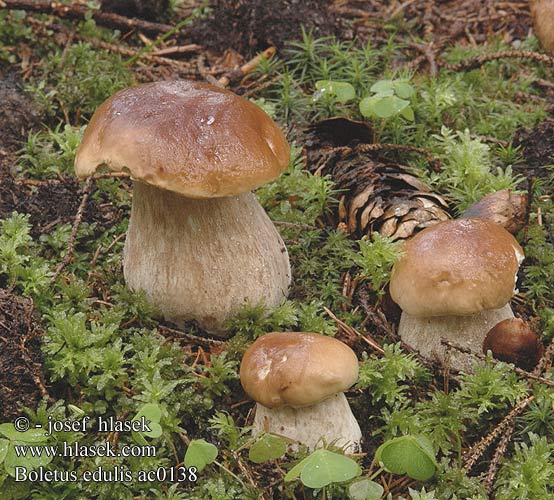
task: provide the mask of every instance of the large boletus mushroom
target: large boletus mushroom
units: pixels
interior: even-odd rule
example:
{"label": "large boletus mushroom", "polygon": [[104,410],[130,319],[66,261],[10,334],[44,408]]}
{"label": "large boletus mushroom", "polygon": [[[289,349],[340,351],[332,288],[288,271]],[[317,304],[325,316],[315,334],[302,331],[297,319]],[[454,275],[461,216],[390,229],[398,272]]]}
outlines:
{"label": "large boletus mushroom", "polygon": [[122,90],[103,103],[94,114],[87,128],[75,159],[75,172],[80,177],[87,177],[101,167],[116,171],[129,171],[134,181],[132,210],[124,250],[124,278],[131,289],[144,291],[166,319],[179,324],[187,320],[197,320],[202,327],[213,333],[223,334],[223,324],[246,303],[255,304],[263,302],[269,310],[280,304],[287,295],[291,277],[287,251],[279,234],[251,190],[277,177],[288,165],[290,148],[280,129],[258,106],[230,92],[207,84],[189,81],[170,81],[140,85]]}
{"label": "large boletus mushroom", "polygon": [[358,451],[361,438],[360,428],[352,413],[344,392],[356,382],[358,375],[358,361],[354,352],[346,345],[336,339],[315,333],[277,332],[264,335],[254,342],[245,353],[240,368],[240,379],[245,392],[257,402],[253,431],[254,435],[264,432],[274,433],[304,444],[311,450],[326,443],[334,443],[349,452]]}
{"label": "large boletus mushroom", "polygon": [[[460,219],[441,222],[422,231],[406,243],[405,252],[393,267],[390,286],[391,296],[403,310],[399,326],[399,334],[403,341],[423,355],[445,362],[447,350],[441,343],[441,337],[479,354],[488,331],[502,320],[513,317],[509,301],[514,293],[519,265],[523,259],[523,251],[513,236],[501,226],[491,221],[479,219]],[[475,358],[467,354],[449,351],[449,365],[457,369],[469,371]]]}

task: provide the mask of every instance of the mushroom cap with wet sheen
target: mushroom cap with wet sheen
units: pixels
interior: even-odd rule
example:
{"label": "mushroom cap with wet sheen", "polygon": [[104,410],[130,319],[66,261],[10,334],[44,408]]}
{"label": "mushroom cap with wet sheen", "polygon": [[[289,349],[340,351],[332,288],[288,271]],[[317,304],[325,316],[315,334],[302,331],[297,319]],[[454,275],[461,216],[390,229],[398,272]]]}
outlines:
{"label": "mushroom cap with wet sheen", "polygon": [[344,392],[356,382],[358,375],[358,361],[356,355],[348,346],[336,339],[315,333],[277,332],[264,335],[256,340],[244,354],[240,369],[240,379],[245,392],[253,399],[267,408],[275,408],[286,406],[298,408],[316,404],[337,393]]}
{"label": "mushroom cap with wet sheen", "polygon": [[193,198],[211,198],[237,195],[251,190],[279,176],[288,167],[290,147],[276,123],[258,106],[232,92],[204,83],[192,81],[167,81],[139,85],[121,90],[104,102],[95,112],[86,130],[75,159],[75,173],[82,178],[93,174],[101,164],[114,171],[128,171],[134,179]]}
{"label": "mushroom cap with wet sheen", "polygon": [[459,219],[441,222],[422,231],[406,243],[405,252],[393,267],[390,288],[392,298],[404,311],[413,316],[420,317],[470,315],[485,310],[501,308],[508,303],[514,292],[517,273],[520,263],[523,259],[523,251],[513,236],[500,225],[487,220],[475,219]]}

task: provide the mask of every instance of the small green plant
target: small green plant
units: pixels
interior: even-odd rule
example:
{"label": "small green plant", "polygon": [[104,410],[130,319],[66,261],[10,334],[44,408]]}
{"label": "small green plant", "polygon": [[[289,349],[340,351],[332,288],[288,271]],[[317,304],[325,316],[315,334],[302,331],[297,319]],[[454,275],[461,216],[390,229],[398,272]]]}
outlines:
{"label": "small green plant", "polygon": [[26,21],[27,13],[22,10],[2,10],[0,13],[0,64],[4,63],[15,64],[18,60],[18,56],[17,51],[9,49],[15,48],[18,44],[27,42],[33,38],[32,27],[24,21]]}
{"label": "small green plant", "polygon": [[[432,490],[428,492],[427,492],[425,488],[424,488],[420,491],[415,490],[409,487],[408,491],[410,495],[411,500],[440,500],[439,497],[435,496],[435,492]],[[402,496],[400,500],[406,500]]]}
{"label": "small green plant", "polygon": [[434,136],[440,151],[439,155],[444,164],[440,173],[430,174],[430,182],[438,188],[447,192],[450,198],[455,201],[458,212],[463,212],[468,206],[477,201],[487,194],[504,189],[516,189],[522,177],[513,175],[511,167],[502,168],[496,165],[490,146],[477,139],[472,138],[469,130],[454,132],[443,126],[440,135]]}
{"label": "small green plant", "polygon": [[[120,56],[106,51],[96,51],[89,43],[77,42],[62,51],[58,50],[43,60],[40,73],[26,88],[50,114],[55,115],[61,110],[61,118],[70,118],[89,117],[102,102],[118,90],[131,85],[134,81],[133,73],[123,64]],[[57,109],[54,102],[60,107]]]}
{"label": "small green plant", "polygon": [[203,439],[194,439],[189,443],[184,459],[184,463],[186,468],[195,467],[201,473],[207,465],[209,465],[215,461],[218,455],[218,450],[213,444],[209,443]]}
{"label": "small green plant", "polygon": [[[28,470],[33,470],[39,467],[49,464],[53,459],[53,455],[44,452],[42,447],[46,444],[48,440],[43,429],[30,429],[23,432],[16,431],[14,424],[8,423],[0,424],[0,435],[4,437],[0,439],[0,463],[10,476],[15,477],[16,467],[22,467]],[[26,453],[21,453],[23,449],[27,449]]]}
{"label": "small green plant", "polygon": [[63,126],[59,125],[52,129],[31,133],[24,144],[22,153],[19,157],[18,166],[19,172],[39,179],[58,178],[62,175],[73,175],[73,164],[77,148],[81,140],[85,127],[74,128],[67,124]]}
{"label": "small green plant", "polygon": [[325,489],[329,484],[348,481],[361,474],[361,467],[353,460],[343,455],[323,449],[318,449],[302,460],[289,471],[285,476],[285,483],[299,479],[305,486],[315,489]]}
{"label": "small green plant", "polygon": [[[548,231],[549,226],[533,224],[528,227],[528,242],[525,248],[526,259],[525,272],[525,280],[522,287],[525,289],[527,295],[543,307],[551,303],[554,298],[554,292],[551,286],[554,278],[554,249],[550,240]],[[548,214],[551,212],[547,210],[544,212]]]}
{"label": "small green plant", "polygon": [[36,255],[36,246],[30,235],[31,228],[28,215],[19,214],[15,211],[10,217],[0,222],[0,276],[4,275],[10,282],[17,285],[24,294],[39,298],[45,291],[49,284],[49,280],[52,274],[45,260]]}
{"label": "small green plant", "polygon": [[209,420],[210,424],[210,428],[215,431],[220,438],[224,440],[231,450],[238,450],[248,443],[250,428],[246,427],[241,428],[236,425],[232,416],[228,413],[219,411]]}
{"label": "small green plant", "polygon": [[524,498],[533,499],[552,498],[554,481],[554,467],[553,463],[554,453],[554,447],[544,436],[540,437],[531,433],[529,437],[529,443],[517,443],[513,457],[507,460],[500,470],[496,484],[495,498],[499,500],[520,500]]}
{"label": "small green plant", "polygon": [[369,358],[362,361],[360,366],[357,387],[361,389],[366,390],[374,403],[384,401],[388,406],[399,407],[407,401],[410,384],[428,380],[430,374],[417,360],[413,354],[404,354],[400,344],[384,344],[384,352],[382,356],[373,355]]}
{"label": "small green plant", "polygon": [[140,421],[144,421],[150,430],[146,431],[132,431],[132,439],[139,444],[147,446],[148,442],[144,437],[157,438],[162,435],[162,428],[159,422],[162,415],[160,406],[152,403],[141,406],[137,414],[133,417],[132,422]]}
{"label": "small green plant", "polygon": [[220,396],[229,393],[230,389],[228,384],[232,381],[238,379],[237,367],[238,365],[237,361],[231,359],[227,359],[228,353],[224,352],[217,356],[212,356],[210,366],[203,368],[202,376],[198,378],[198,382],[202,389],[211,395]]}
{"label": "small green plant", "polygon": [[395,262],[401,255],[401,244],[379,233],[373,232],[370,240],[365,236],[358,241],[359,251],[351,253],[352,260],[359,268],[358,277],[364,280],[368,280],[373,290],[377,295],[382,296],[384,292],[384,286],[390,281],[390,273]]}
{"label": "small green plant", "polygon": [[414,111],[410,104],[410,99],[415,93],[414,87],[404,80],[381,80],[373,84],[370,91],[374,94],[364,98],[359,104],[360,113],[365,117],[386,119],[399,115],[410,121],[414,121]]}
{"label": "small green plant", "polygon": [[[74,313],[63,311],[55,311],[50,318],[51,325],[46,333],[43,350],[50,358],[48,365],[54,380],[65,378],[72,384],[87,382],[93,376],[97,374],[104,377],[96,381],[98,390],[104,390],[108,387],[121,383],[127,376],[123,366],[126,362],[123,354],[129,350],[128,346],[124,347],[120,338],[114,338],[119,324],[105,324],[98,322],[92,322],[87,325],[87,316],[83,313]],[[116,352],[118,361],[110,371],[106,372],[108,366],[105,362],[108,351]],[[111,379],[109,384],[106,375]]]}
{"label": "small green plant", "polygon": [[375,459],[380,462],[387,471],[397,474],[405,474],[414,479],[425,481],[431,478],[437,469],[437,465],[432,444],[425,436],[412,436],[408,435],[389,440],[382,444],[377,450],[375,454]]}
{"label": "small green plant", "polygon": [[355,89],[350,83],[326,80],[320,80],[315,83],[316,92],[313,95],[312,99],[315,102],[327,95],[329,95],[337,101],[342,104],[354,99],[356,95],[355,93]]}
{"label": "small green plant", "polygon": [[274,182],[266,184],[256,192],[257,197],[273,220],[278,221],[309,225],[314,225],[317,219],[330,212],[336,202],[333,184],[328,176],[315,176],[304,170],[300,147],[293,144],[289,169]]}
{"label": "small green plant", "polygon": [[255,463],[262,463],[282,457],[285,453],[287,448],[287,442],[281,437],[266,433],[261,436],[249,449],[249,460]]}
{"label": "small green plant", "polygon": [[364,478],[353,482],[349,487],[348,494],[352,500],[381,500],[384,490],[382,486],[378,483],[367,478]]}
{"label": "small green plant", "polygon": [[536,386],[535,391],[535,400],[530,403],[520,420],[523,427],[521,432],[524,436],[533,433],[539,435],[554,435],[554,391]]}

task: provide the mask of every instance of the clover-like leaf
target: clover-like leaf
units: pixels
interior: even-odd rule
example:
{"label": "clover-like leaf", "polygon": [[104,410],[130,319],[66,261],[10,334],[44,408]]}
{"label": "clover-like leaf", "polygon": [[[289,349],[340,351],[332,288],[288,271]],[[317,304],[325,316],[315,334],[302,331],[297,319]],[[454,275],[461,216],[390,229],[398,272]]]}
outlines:
{"label": "clover-like leaf", "polygon": [[398,474],[406,474],[412,478],[418,480],[427,480],[431,478],[435,472],[437,465],[433,448],[431,443],[425,436],[414,436],[408,435],[389,440],[382,444],[376,451],[375,458],[390,472]]}
{"label": "clover-like leaf", "polygon": [[132,431],[132,438],[138,443],[144,445],[148,444],[144,436],[155,438],[162,436],[162,428],[159,423],[161,419],[161,408],[155,404],[149,403],[142,406],[139,411],[131,421],[140,421],[143,417],[147,424],[149,431],[139,431],[141,432]]}
{"label": "clover-like leaf", "polygon": [[394,82],[391,80],[381,80],[372,85],[370,91],[380,95],[393,95],[394,91]]}
{"label": "clover-like leaf", "polygon": [[26,456],[18,456],[15,450],[15,447],[25,448],[28,446],[28,442],[18,441],[10,441],[7,452],[4,459],[4,467],[6,471],[10,476],[15,477],[15,467],[23,467],[28,470],[32,470],[46,465],[52,461],[53,457],[48,455],[45,451],[44,447],[39,445],[35,447],[39,452],[34,457],[29,448]]}
{"label": "clover-like leaf", "polygon": [[285,479],[286,483],[299,478],[305,486],[315,489],[322,488],[330,484],[347,481],[359,475],[361,472],[359,465],[353,460],[343,455],[322,449],[318,449],[304,459],[287,473]]}
{"label": "clover-like leaf", "polygon": [[414,121],[415,117],[413,109],[409,106],[408,106],[401,111],[400,114],[402,116],[406,119],[410,121]]}
{"label": "clover-like leaf", "polygon": [[316,100],[324,93],[328,93],[334,95],[337,101],[341,103],[345,103],[355,98],[355,89],[350,83],[337,81],[321,80],[316,82],[315,86],[318,92],[314,96],[314,100]]}
{"label": "clover-like leaf", "polygon": [[0,462],[1,464],[4,460],[8,452],[10,442],[6,439],[0,439]]}
{"label": "clover-like leaf", "polygon": [[413,86],[406,82],[398,81],[394,83],[394,90],[396,95],[401,98],[405,99],[409,99],[415,92]]}
{"label": "clover-like leaf", "polygon": [[386,96],[381,98],[375,103],[374,108],[374,112],[378,117],[383,118],[388,118],[393,116],[399,113],[409,105],[409,101],[399,98],[395,96]]}
{"label": "clover-like leaf", "polygon": [[214,462],[217,457],[218,453],[217,447],[203,439],[196,439],[191,441],[187,449],[184,459],[185,468],[196,467],[199,473],[208,465]]}
{"label": "clover-like leaf", "polygon": [[252,445],[249,451],[249,459],[255,463],[261,463],[282,457],[286,451],[287,444],[283,438],[270,434],[265,434]]}
{"label": "clover-like leaf", "polygon": [[374,108],[376,104],[381,98],[378,96],[368,96],[361,100],[359,104],[359,108],[361,115],[368,118],[375,116]]}
{"label": "clover-like leaf", "polygon": [[0,424],[0,435],[3,435],[11,441],[20,441],[26,443],[42,443],[48,440],[43,429],[30,429],[26,431],[22,432],[16,430],[14,425],[10,423]]}
{"label": "clover-like leaf", "polygon": [[351,484],[349,488],[349,495],[352,500],[380,500],[383,494],[384,490],[382,486],[374,481],[366,478],[355,481]]}

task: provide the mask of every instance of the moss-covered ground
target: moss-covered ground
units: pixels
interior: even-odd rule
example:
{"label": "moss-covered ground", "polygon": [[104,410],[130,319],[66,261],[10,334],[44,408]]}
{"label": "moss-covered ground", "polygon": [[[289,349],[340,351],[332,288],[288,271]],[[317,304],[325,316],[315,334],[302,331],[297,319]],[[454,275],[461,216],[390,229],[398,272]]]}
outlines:
{"label": "moss-covered ground", "polygon": [[[0,499],[252,499],[369,498],[542,500],[554,497],[554,380],[550,344],[554,337],[554,63],[545,57],[532,33],[526,3],[468,2],[333,2],[305,17],[306,27],[288,21],[285,41],[273,31],[266,41],[258,28],[280,15],[277,8],[268,13],[260,2],[251,2],[251,20],[229,15],[229,2],[199,3],[173,1],[160,21],[180,28],[168,34],[108,27],[93,18],[98,2],[79,2],[91,9],[83,20],[48,13],[6,9],[0,0],[0,348],[0,446]],[[192,323],[182,330],[160,320],[141,294],[126,289],[122,272],[122,253],[131,203],[131,182],[126,176],[100,175],[86,185],[75,180],[72,160],[92,112],[112,93],[133,83],[176,78],[216,81],[224,75],[230,79],[229,87],[257,103],[281,125],[293,147],[288,172],[255,193],[283,236],[291,258],[293,282],[288,301],[270,314],[254,303],[229,322],[229,340],[213,339]],[[539,381],[516,372],[511,364],[476,359],[473,374],[456,373],[406,350],[395,334],[397,318],[386,289],[391,267],[402,250],[402,241],[380,234],[377,227],[347,234],[340,208],[351,201],[332,170],[321,167],[346,144],[323,148],[312,124],[338,116],[369,124],[374,142],[418,147],[436,160],[406,149],[362,153],[352,143],[345,161],[402,165],[448,203],[446,210],[453,218],[484,195],[506,188],[529,192],[529,219],[516,235],[526,254],[512,307],[535,329],[547,350]],[[352,458],[360,465],[359,473],[383,486],[382,494],[356,497],[349,479],[313,489],[298,481],[285,481],[286,472],[308,455],[306,449],[258,464],[250,458],[252,405],[239,384],[238,369],[242,353],[258,336],[273,331],[310,331],[335,336],[355,349],[361,362],[359,383],[346,394],[363,431],[363,451]],[[12,424],[17,416],[27,416],[32,427],[55,420],[91,418],[87,432],[61,430],[46,439],[26,436],[31,444],[153,444],[155,457],[14,457]],[[380,469],[373,456],[380,444],[403,435],[425,436],[432,446],[437,468],[431,479],[421,481]],[[159,471],[160,476],[139,481],[14,481],[13,467],[82,473],[97,470]],[[202,439],[216,446],[218,456],[192,480],[171,480],[167,470],[181,470],[190,441]],[[131,420],[143,410],[162,426],[154,437],[121,432],[96,432],[99,417]],[[274,41],[277,54],[238,79],[233,69]],[[212,29],[242,53],[222,50]],[[362,337],[377,341],[384,352],[375,351]],[[227,11],[228,34],[217,15]],[[377,186],[391,181],[384,175],[376,179]],[[185,51],[170,49],[195,43]]]}

